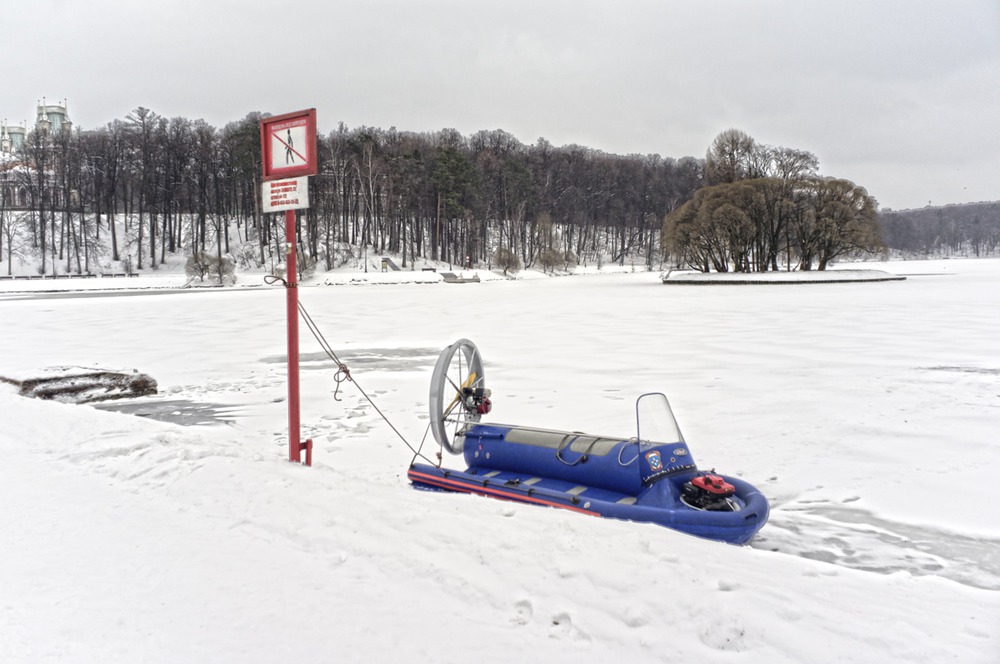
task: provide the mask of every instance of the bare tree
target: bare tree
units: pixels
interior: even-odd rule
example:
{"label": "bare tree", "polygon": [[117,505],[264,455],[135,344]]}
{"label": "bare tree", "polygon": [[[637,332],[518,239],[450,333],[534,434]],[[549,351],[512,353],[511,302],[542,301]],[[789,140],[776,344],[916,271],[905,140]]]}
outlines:
{"label": "bare tree", "polygon": [[705,164],[706,178],[709,184],[733,183],[739,180],[760,177],[765,174],[761,168],[762,157],[760,148],[754,139],[741,130],[731,128],[720,133],[713,141],[706,155]]}
{"label": "bare tree", "polygon": [[[138,230],[137,269],[143,269],[143,232],[145,216],[152,194],[157,159],[155,133],[160,117],[151,110],[140,106],[134,110],[126,117],[132,153],[132,162],[136,172],[137,180],[133,188],[138,197]],[[156,221],[155,214],[150,214],[149,237],[149,250],[151,267],[156,268]]]}
{"label": "bare tree", "polygon": [[[40,271],[43,275],[47,270],[48,255],[46,219],[52,192],[50,188],[52,151],[50,138],[47,131],[37,129],[28,133],[20,149],[20,160],[26,167],[21,172],[24,178],[24,183],[30,194],[33,214],[33,243],[40,248],[41,262]],[[48,244],[54,246],[54,233],[49,233]],[[53,263],[53,275],[56,267]]]}

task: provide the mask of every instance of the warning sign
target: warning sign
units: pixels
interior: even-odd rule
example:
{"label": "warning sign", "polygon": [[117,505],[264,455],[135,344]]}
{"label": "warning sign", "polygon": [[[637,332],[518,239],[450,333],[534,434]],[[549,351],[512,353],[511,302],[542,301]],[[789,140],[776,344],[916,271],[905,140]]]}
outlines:
{"label": "warning sign", "polygon": [[316,117],[315,108],[309,110],[286,114],[261,120],[262,159],[263,163],[263,179],[268,180],[313,175],[317,174],[316,145]]}
{"label": "warning sign", "polygon": [[308,176],[295,178],[265,181],[263,185],[262,200],[264,213],[288,210],[304,209],[309,207],[308,190]]}

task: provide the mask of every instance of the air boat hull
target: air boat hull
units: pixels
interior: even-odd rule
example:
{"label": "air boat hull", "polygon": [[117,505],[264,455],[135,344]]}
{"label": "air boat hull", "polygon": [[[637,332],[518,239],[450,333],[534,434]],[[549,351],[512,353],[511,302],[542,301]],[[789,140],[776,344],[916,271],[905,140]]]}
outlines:
{"label": "air boat hull", "polygon": [[408,470],[408,477],[415,487],[481,495],[500,499],[558,508],[595,516],[656,524],[700,537],[739,545],[746,544],[765,523],[769,513],[768,501],[755,487],[738,478],[722,476],[736,488],[735,500],[740,507],[738,511],[707,511],[690,507],[680,499],[680,486],[695,475],[696,471],[684,472],[660,479],[635,496],[601,488],[519,472],[511,472],[473,466],[464,471],[451,470],[424,464],[415,464]]}

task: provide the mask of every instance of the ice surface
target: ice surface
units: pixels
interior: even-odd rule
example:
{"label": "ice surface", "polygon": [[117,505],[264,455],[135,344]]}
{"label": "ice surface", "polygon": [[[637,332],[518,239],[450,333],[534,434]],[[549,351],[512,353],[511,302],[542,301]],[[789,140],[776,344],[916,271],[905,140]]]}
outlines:
{"label": "ice surface", "polygon": [[334,401],[334,367],[303,329],[303,435],[316,441],[313,469],[287,464],[284,293],[281,289],[47,297],[0,297],[1,368],[18,373],[55,364],[137,366],[158,378],[161,407],[182,413],[204,408],[206,417],[171,422],[19,397],[11,386],[0,386],[0,520],[0,649],[6,661],[414,661],[817,661],[997,662],[1000,658],[997,482],[1000,421],[1000,260],[878,266],[896,273],[922,273],[901,282],[812,286],[664,287],[655,273],[451,285],[383,284],[376,287],[301,287],[302,301],[359,383],[415,445],[426,430],[428,383],[436,349],[467,336],[483,351],[496,421],[632,436],[636,395],[664,391],[700,466],[742,476],[772,498],[772,518],[753,547],[739,548],[696,539],[670,530],[464,496],[412,491],[405,481],[408,451],[349,384]]}

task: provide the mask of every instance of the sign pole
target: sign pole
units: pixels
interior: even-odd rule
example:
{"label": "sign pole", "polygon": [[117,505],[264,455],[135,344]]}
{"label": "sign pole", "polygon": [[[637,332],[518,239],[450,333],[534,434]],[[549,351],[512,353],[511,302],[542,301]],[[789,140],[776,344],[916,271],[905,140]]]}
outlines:
{"label": "sign pole", "polygon": [[299,334],[296,234],[296,209],[308,209],[308,177],[318,173],[315,108],[302,111],[264,118],[261,122],[262,171],[263,188],[262,204],[264,213],[285,211],[286,249],[286,272],[285,277],[286,297],[288,386],[289,462],[302,463],[301,452],[305,450],[305,465],[312,466],[312,439],[301,442],[300,426]]}
{"label": "sign pole", "polygon": [[298,305],[296,246],[296,211],[291,209],[285,211],[286,245],[286,298],[287,332],[288,390],[289,444],[289,461],[299,463],[301,459],[300,428],[299,360]]}

